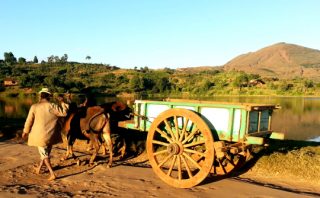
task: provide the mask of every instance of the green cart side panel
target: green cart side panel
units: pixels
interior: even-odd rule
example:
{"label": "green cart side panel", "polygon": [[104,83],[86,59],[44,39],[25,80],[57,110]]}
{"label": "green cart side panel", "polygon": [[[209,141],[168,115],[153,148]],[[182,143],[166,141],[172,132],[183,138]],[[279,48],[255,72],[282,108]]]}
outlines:
{"label": "green cart side panel", "polygon": [[145,122],[145,126],[144,126],[146,131],[148,131],[151,125],[151,124],[158,115],[163,112],[171,108],[170,107],[169,105],[152,104],[148,104],[147,107],[145,114],[149,119],[150,120]]}
{"label": "green cart side panel", "polygon": [[245,110],[230,108],[219,108],[205,107],[201,107],[200,109],[200,113],[202,117],[209,121],[209,126],[212,131],[218,135],[219,139],[219,140],[236,141],[242,140],[245,134],[246,127],[246,112]]}
{"label": "green cart side panel", "polygon": [[229,124],[230,120],[230,110],[226,108],[221,108],[205,107],[201,107],[200,109],[200,113],[202,117],[207,119],[208,122],[207,123],[213,132],[216,132],[220,140],[231,140],[231,135],[229,129],[230,129]]}
{"label": "green cart side panel", "polygon": [[241,122],[240,131],[238,132],[238,136],[234,136],[235,138],[233,140],[238,142],[244,138],[246,134],[247,126],[247,119],[249,112],[245,110],[241,109]]}
{"label": "green cart side panel", "polygon": [[[270,122],[272,111],[275,107],[271,105],[247,104],[234,104],[203,102],[198,103],[182,102],[151,101],[150,101],[138,100],[135,103],[134,112],[141,117],[135,116],[134,121],[135,128],[141,131],[148,131],[155,118],[161,113],[172,108],[182,108],[191,110],[197,112],[205,120],[212,131],[214,137],[218,136],[219,140],[223,140],[235,142],[238,142],[243,140],[247,134],[270,130]],[[183,119],[178,120],[178,125],[182,127]],[[140,116],[144,116],[148,118],[147,121]]]}
{"label": "green cart side panel", "polygon": [[233,113],[233,118],[234,116],[231,135],[231,140],[238,140],[239,138],[239,134],[241,127],[241,110],[239,109],[235,109]]}
{"label": "green cart side panel", "polygon": [[148,121],[142,121],[143,124],[141,124],[140,129],[140,130],[144,131],[148,131],[152,123],[157,116],[161,113],[169,109],[174,108],[182,108],[191,110],[196,111],[196,107],[188,106],[173,105],[167,104],[146,104],[141,106],[145,107],[141,109],[141,114],[146,116],[147,118],[148,116]]}
{"label": "green cart side panel", "polygon": [[232,132],[232,138],[231,138],[233,142],[237,142],[243,139],[244,135],[245,135],[246,127],[247,111],[240,109],[235,109],[234,114],[234,120]]}
{"label": "green cart side panel", "polygon": [[[139,109],[135,113],[148,117],[148,120],[139,119],[139,130],[144,131],[148,131],[152,123],[157,116],[164,111],[173,108],[182,108],[191,110],[199,113],[207,122],[212,131],[218,136],[220,140],[235,141],[239,141],[240,137],[243,137],[245,131],[245,127],[243,127],[241,121],[246,117],[242,115],[244,111],[240,109],[228,108],[226,106],[222,107],[204,106],[200,106],[196,104],[192,105],[182,105],[169,103],[159,102],[154,103],[136,103],[135,109]],[[134,122],[137,122],[138,117]],[[182,120],[181,123],[177,123],[180,125],[182,124]]]}

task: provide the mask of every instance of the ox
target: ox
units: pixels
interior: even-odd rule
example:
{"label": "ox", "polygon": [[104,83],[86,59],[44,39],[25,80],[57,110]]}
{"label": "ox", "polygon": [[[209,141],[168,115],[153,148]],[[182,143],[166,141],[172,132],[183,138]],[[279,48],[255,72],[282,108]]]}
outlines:
{"label": "ox", "polygon": [[[107,166],[110,167],[112,166],[113,154],[113,146],[111,138],[111,126],[119,121],[127,120],[130,119],[131,110],[128,106],[123,103],[117,101],[117,102],[106,103],[98,106],[86,107],[75,108],[71,108],[70,112],[65,121],[62,128],[63,133],[66,135],[67,141],[67,149],[66,154],[61,160],[66,160],[71,154],[73,158],[76,158],[73,152],[72,147],[76,139],[85,139],[90,141],[94,148],[89,162],[91,166],[93,164],[100,147],[101,142],[102,146],[106,146],[109,152],[109,162]],[[126,151],[122,150],[123,154]],[[105,147],[104,148],[103,148],[105,153]]]}

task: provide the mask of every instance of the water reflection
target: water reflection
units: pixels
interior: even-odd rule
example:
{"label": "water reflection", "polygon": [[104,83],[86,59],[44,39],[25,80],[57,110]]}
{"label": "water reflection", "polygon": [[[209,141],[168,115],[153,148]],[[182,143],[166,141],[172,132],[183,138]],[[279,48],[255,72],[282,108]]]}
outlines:
{"label": "water reflection", "polygon": [[[273,130],[285,133],[286,139],[299,140],[306,140],[319,141],[320,135],[320,98],[318,97],[309,98],[299,97],[236,97],[224,96],[226,97],[219,96],[221,97],[201,98],[201,100],[205,100],[227,102],[248,103],[271,104],[277,104],[281,106],[281,109],[275,110],[273,115],[272,126]],[[28,98],[0,98],[0,119],[7,118],[26,118],[31,104],[37,101],[37,97],[32,97]],[[118,100],[125,102],[126,98],[95,97],[97,104]],[[74,100],[77,101],[79,97],[75,97]]]}
{"label": "water reflection", "polygon": [[26,117],[30,107],[34,100],[33,98],[22,98],[24,99],[18,98],[0,98],[0,118],[22,118]]}
{"label": "water reflection", "polygon": [[309,141],[318,142],[320,142],[320,136],[317,137],[312,139],[309,139]]}

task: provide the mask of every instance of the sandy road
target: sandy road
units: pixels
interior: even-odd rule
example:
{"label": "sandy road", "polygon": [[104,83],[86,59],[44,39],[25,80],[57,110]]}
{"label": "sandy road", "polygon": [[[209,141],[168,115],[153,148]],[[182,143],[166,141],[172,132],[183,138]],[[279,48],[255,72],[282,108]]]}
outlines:
{"label": "sandy road", "polygon": [[57,148],[53,149],[53,156],[52,160],[54,168],[59,177],[56,181],[50,182],[46,180],[49,174],[37,175],[32,171],[32,166],[39,158],[36,148],[27,146],[24,144],[19,144],[4,142],[0,142],[0,197],[180,197],[247,197],[315,197],[320,196],[320,192],[303,192],[297,189],[291,188],[282,188],[278,186],[251,182],[238,178],[231,178],[219,180],[210,177],[204,184],[188,189],[179,189],[171,187],[160,180],[153,172],[151,168],[138,167],[123,165],[123,162],[116,162],[115,166],[110,169],[106,168],[105,164],[102,162],[93,167],[83,166],[78,166],[71,160],[60,162],[59,159],[65,151]]}

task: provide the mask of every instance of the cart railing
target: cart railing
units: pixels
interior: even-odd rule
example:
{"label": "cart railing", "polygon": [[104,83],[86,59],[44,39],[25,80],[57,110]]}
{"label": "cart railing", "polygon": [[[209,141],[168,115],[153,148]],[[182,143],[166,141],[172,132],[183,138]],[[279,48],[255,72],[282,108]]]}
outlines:
{"label": "cart railing", "polygon": [[[207,123],[211,130],[214,136],[218,137],[219,140],[234,142],[247,142],[251,144],[260,144],[264,141],[257,137],[263,137],[270,136],[272,133],[271,127],[272,115],[273,110],[279,108],[277,105],[265,104],[241,103],[216,102],[212,101],[185,100],[174,99],[164,101],[136,100],[134,106],[134,122],[127,122],[126,126],[122,126],[127,128],[134,129],[145,132],[149,130],[151,125],[154,120],[160,113],[173,108],[181,108],[191,110],[198,113]],[[271,137],[278,137],[274,135]],[[251,136],[256,138],[250,138]]]}

